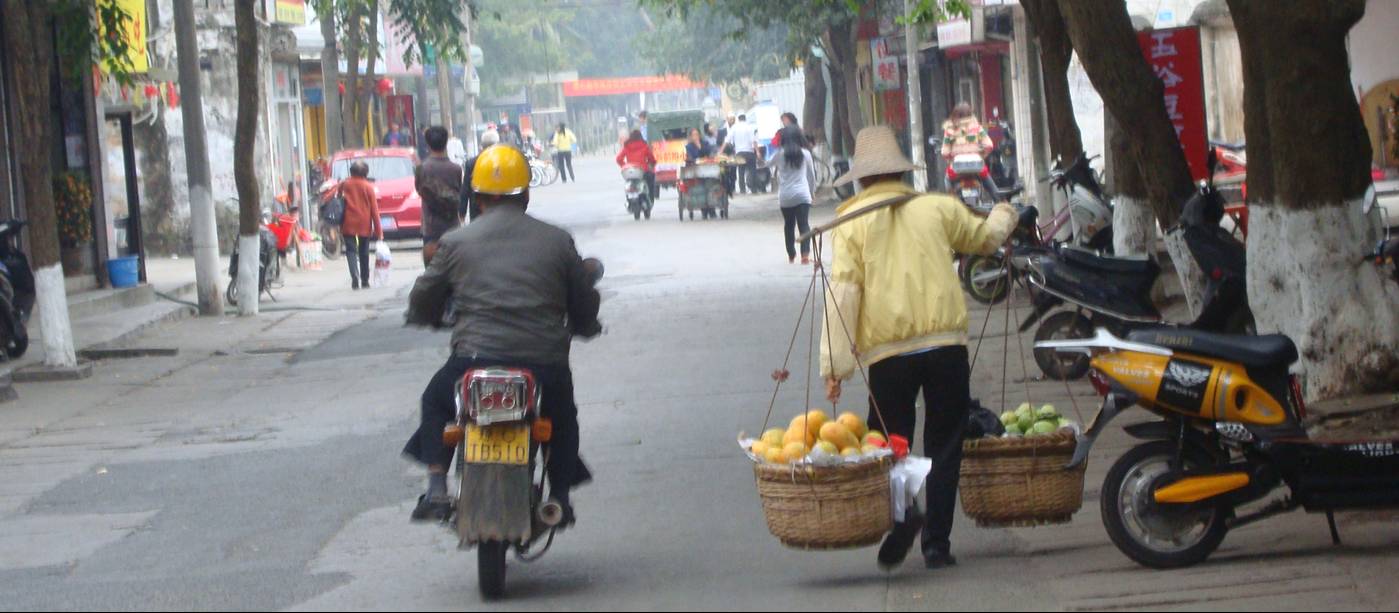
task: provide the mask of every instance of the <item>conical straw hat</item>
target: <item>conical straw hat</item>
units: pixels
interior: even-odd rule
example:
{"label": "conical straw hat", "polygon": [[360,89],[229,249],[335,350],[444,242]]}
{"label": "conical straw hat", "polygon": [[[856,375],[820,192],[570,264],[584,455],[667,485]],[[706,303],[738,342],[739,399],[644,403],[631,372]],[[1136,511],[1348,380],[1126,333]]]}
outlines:
{"label": "conical straw hat", "polygon": [[894,132],[890,127],[881,125],[864,128],[857,135],[854,155],[852,159],[850,171],[835,180],[835,185],[842,185],[867,177],[888,174],[899,174],[916,169],[918,167],[908,160],[898,143]]}

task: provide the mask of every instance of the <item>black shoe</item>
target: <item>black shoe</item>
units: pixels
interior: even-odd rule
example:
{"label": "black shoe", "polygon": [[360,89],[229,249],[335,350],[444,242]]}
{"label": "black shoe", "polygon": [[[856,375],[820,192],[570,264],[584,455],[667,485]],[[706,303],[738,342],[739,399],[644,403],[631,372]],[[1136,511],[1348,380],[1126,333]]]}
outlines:
{"label": "black shoe", "polygon": [[904,522],[896,523],[892,532],[887,536],[878,553],[877,561],[880,568],[885,571],[892,571],[904,562],[917,536],[923,527],[924,521],[921,515],[913,514]]}
{"label": "black shoe", "polygon": [[427,521],[446,521],[451,517],[453,509],[452,500],[446,496],[438,496],[430,497],[425,494],[419,497],[417,505],[411,515],[411,519],[418,522]]}
{"label": "black shoe", "polygon": [[936,570],[958,565],[955,557],[949,553],[942,553],[929,556],[925,556],[925,567],[929,570]]}
{"label": "black shoe", "polygon": [[352,281],[352,290],[358,290],[360,289],[360,285],[358,281],[354,281],[353,283]]}

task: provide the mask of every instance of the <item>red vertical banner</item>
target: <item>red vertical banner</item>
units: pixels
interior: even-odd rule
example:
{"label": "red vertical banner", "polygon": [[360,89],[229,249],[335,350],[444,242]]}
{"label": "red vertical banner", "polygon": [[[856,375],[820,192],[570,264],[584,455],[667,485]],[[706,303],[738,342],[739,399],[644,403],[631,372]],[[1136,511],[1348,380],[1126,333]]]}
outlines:
{"label": "red vertical banner", "polygon": [[1193,178],[1198,181],[1207,178],[1208,138],[1200,34],[1197,26],[1148,31],[1139,34],[1139,43],[1148,62],[1164,85],[1164,103],[1188,161]]}
{"label": "red vertical banner", "polygon": [[416,125],[414,113],[414,101],[412,95],[393,95],[386,98],[387,123],[397,123],[402,130],[410,134],[412,142],[416,143],[420,131]]}

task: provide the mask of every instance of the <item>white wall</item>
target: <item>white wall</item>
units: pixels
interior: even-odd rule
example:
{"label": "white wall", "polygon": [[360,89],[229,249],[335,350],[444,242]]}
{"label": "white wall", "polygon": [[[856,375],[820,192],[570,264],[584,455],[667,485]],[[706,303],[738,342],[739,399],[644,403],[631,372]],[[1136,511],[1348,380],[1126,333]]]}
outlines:
{"label": "white wall", "polygon": [[1368,0],[1365,16],[1350,33],[1349,48],[1351,56],[1353,85],[1363,91],[1367,91],[1379,83],[1399,77],[1399,3],[1392,0]]}

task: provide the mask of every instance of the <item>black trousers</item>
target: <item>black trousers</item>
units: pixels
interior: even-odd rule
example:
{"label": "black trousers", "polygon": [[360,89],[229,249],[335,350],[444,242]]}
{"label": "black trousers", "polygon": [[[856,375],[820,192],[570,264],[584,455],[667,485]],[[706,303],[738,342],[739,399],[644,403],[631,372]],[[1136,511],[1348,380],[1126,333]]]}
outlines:
{"label": "black trousers", "polygon": [[[781,208],[784,219],[784,242],[789,258],[795,257],[796,253],[794,244],[797,236],[795,231],[799,229],[801,233],[805,234],[810,231],[809,220],[810,202],[794,206]],[[801,241],[801,254],[804,258],[810,254],[810,239]]]}
{"label": "black trousers", "polygon": [[648,189],[648,193],[653,206],[659,195],[659,187],[657,183],[656,175],[653,171],[649,171],[643,174]]}
{"label": "black trousers", "polygon": [[[926,482],[927,518],[922,537],[922,549],[925,556],[949,554],[951,530],[956,508],[963,439],[970,404],[969,387],[970,368],[966,346],[951,346],[916,354],[894,357],[873,364],[869,369],[870,391],[882,414],[890,434],[897,434],[913,441],[917,417],[915,408],[916,396],[922,391],[926,409],[923,432],[924,455],[932,460],[933,468]],[[872,403],[868,422],[870,429],[882,429]]]}
{"label": "black trousers", "polygon": [[743,193],[747,193],[751,192],[756,193],[757,189],[754,177],[756,170],[757,157],[755,152],[741,152],[737,155],[743,160],[743,164],[738,168],[738,180],[740,189]]}
{"label": "black trousers", "polygon": [[576,182],[576,174],[573,169],[572,162],[572,151],[561,151],[555,153],[555,164],[559,171],[561,180],[565,182],[572,180]]}
{"label": "black trousers", "polygon": [[425,465],[449,467],[456,449],[445,445],[442,439],[443,428],[455,419],[456,411],[455,396],[456,388],[465,372],[474,368],[504,365],[528,369],[533,372],[542,391],[540,415],[553,421],[553,432],[549,447],[548,471],[551,493],[563,500],[567,500],[567,491],[591,478],[578,458],[579,432],[571,371],[567,364],[549,365],[533,365],[501,360],[463,357],[453,355],[433,377],[421,396],[421,419],[419,427],[406,444],[402,453]]}
{"label": "black trousers", "polygon": [[370,237],[344,236],[346,251],[346,257],[352,282],[360,287],[368,287],[372,269],[369,263],[369,248],[372,241]]}

